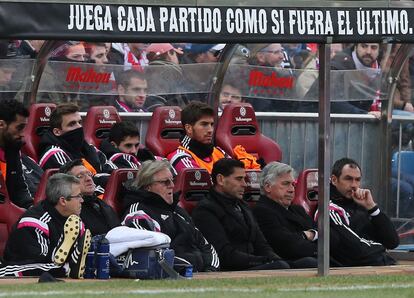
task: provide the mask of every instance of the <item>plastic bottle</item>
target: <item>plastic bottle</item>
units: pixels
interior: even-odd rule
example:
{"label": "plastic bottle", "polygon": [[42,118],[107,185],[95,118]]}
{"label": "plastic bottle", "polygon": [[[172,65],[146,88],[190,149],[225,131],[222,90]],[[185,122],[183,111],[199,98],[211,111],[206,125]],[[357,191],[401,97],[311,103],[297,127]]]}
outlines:
{"label": "plastic bottle", "polygon": [[87,254],[86,259],[85,265],[86,265],[84,276],[85,279],[92,279],[96,278],[96,255],[95,255],[97,251],[96,251],[98,246],[96,241],[92,241],[90,248]]}
{"label": "plastic bottle", "polygon": [[99,279],[108,279],[109,277],[110,268],[109,253],[109,244],[108,240],[104,238],[100,243],[97,254],[96,263],[97,267],[96,276]]}

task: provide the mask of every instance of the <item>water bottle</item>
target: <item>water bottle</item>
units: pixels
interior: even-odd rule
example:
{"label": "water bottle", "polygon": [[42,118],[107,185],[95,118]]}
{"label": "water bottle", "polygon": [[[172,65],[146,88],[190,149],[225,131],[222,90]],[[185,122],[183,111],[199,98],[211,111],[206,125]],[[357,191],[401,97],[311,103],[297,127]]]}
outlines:
{"label": "water bottle", "polygon": [[96,259],[95,255],[97,248],[97,241],[93,241],[92,240],[91,245],[86,257],[85,268],[84,278],[87,279],[94,279],[96,276]]}
{"label": "water bottle", "polygon": [[97,270],[96,277],[99,279],[108,279],[109,277],[110,266],[109,253],[109,244],[108,240],[104,238],[100,243],[98,249],[96,262]]}

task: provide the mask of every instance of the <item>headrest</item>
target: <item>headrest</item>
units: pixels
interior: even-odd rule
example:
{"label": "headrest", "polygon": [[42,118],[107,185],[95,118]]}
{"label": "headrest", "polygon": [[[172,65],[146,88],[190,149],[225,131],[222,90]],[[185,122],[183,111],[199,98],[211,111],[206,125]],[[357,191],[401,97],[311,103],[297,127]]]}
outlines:
{"label": "headrest", "polygon": [[99,147],[102,140],[108,136],[110,128],[116,123],[122,121],[115,107],[113,106],[94,106],[89,108],[83,126],[85,136],[85,140],[89,143]]}
{"label": "headrest", "polygon": [[162,107],[157,107],[153,113],[149,124],[145,142],[146,143],[146,147],[156,155],[165,156],[176,149],[179,144],[179,140],[184,134],[184,130],[181,121],[181,108],[177,106],[164,106]]}
{"label": "headrest", "polygon": [[40,141],[41,136],[50,126],[50,116],[52,112],[57,106],[53,103],[38,103],[31,105],[30,110],[29,109],[30,115],[25,130],[25,144],[22,150],[25,153],[36,161],[38,160],[38,145]]}

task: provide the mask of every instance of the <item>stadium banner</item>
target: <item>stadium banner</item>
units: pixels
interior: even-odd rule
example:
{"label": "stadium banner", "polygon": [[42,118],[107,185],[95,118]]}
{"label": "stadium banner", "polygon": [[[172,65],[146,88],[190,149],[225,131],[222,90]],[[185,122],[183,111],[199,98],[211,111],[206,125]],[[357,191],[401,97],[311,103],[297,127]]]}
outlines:
{"label": "stadium banner", "polygon": [[4,38],[27,39],[59,39],[117,41],[132,41],[143,40],[160,42],[164,41],[209,42],[213,39],[217,42],[268,42],[272,41],[297,42],[323,42],[332,37],[332,42],[379,42],[385,40],[389,42],[414,42],[414,8],[360,8],[338,7],[328,8],[226,7],[149,6],[127,5],[34,3],[30,2],[2,2],[0,6],[0,36]]}

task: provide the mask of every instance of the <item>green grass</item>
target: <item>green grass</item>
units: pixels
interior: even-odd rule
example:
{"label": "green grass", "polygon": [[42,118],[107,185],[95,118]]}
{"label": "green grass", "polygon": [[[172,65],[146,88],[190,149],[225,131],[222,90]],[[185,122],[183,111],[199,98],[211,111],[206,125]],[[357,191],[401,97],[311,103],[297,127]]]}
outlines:
{"label": "green grass", "polygon": [[182,280],[178,281],[170,280],[145,281],[123,280],[93,281],[40,284],[24,284],[0,285],[0,297],[31,297],[35,296],[50,297],[130,297],[134,296],[149,297],[166,297],[170,298],[177,297],[181,298],[190,297],[235,297],[239,298],[278,297],[288,298],[293,297],[332,297],[336,298],[365,297],[375,298],[390,297],[414,297],[414,275],[384,275],[380,276],[340,276],[318,277],[283,277],[261,278],[201,280]]}

